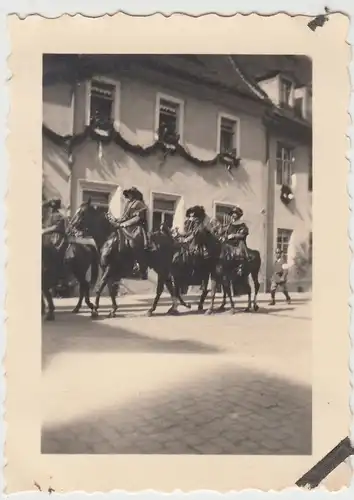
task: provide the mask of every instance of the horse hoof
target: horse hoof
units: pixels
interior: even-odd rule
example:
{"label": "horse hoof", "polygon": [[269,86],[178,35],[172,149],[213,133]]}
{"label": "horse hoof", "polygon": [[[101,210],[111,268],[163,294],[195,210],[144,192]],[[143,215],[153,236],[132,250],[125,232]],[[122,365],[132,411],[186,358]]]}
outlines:
{"label": "horse hoof", "polygon": [[115,318],[116,316],[116,311],[113,311],[113,310],[109,312],[107,317],[110,318]]}
{"label": "horse hoof", "polygon": [[259,307],[256,303],[253,308],[255,312],[258,312],[259,311]]}
{"label": "horse hoof", "polygon": [[236,314],[236,309],[235,308],[231,308],[230,310],[230,314],[232,315]]}
{"label": "horse hoof", "polygon": [[80,308],[76,307],[72,310],[73,315],[74,314],[78,314],[80,310]]}
{"label": "horse hoof", "polygon": [[192,308],[191,304],[187,303],[186,303],[185,307],[188,309],[191,309]]}
{"label": "horse hoof", "polygon": [[213,314],[213,310],[209,309],[208,308],[205,312],[205,315],[212,315]]}
{"label": "horse hoof", "polygon": [[153,313],[153,311],[152,310],[148,310],[146,313],[147,318],[148,317],[152,317]]}
{"label": "horse hoof", "polygon": [[47,313],[46,318],[45,316],[46,321],[54,321],[55,319],[54,313]]}
{"label": "horse hoof", "polygon": [[219,312],[224,312],[225,310],[225,306],[221,306],[216,310]]}
{"label": "horse hoof", "polygon": [[175,309],[171,308],[167,311],[168,316],[169,315],[175,316],[179,315],[179,311]]}
{"label": "horse hoof", "polygon": [[98,313],[99,312],[95,310],[91,310],[91,318],[93,319],[97,319],[99,315]]}
{"label": "horse hoof", "polygon": [[244,312],[247,313],[251,312],[251,311],[250,307],[248,307],[244,309]]}
{"label": "horse hoof", "polygon": [[199,312],[197,313],[203,313],[204,311],[203,307],[198,307],[197,311]]}

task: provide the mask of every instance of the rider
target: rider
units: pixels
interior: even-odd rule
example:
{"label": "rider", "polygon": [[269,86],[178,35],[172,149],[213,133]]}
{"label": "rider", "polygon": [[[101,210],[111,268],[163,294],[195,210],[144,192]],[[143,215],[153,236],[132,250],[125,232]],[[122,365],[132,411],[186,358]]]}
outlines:
{"label": "rider", "polygon": [[243,210],[237,205],[230,211],[231,221],[227,228],[226,233],[226,240],[239,248],[240,252],[242,258],[249,260],[249,255],[247,246],[246,241],[249,231],[248,226],[244,222],[240,221],[243,215]]}
{"label": "rider", "polygon": [[[195,205],[197,206],[190,207],[186,212],[185,226],[185,230],[187,233],[187,239],[189,235],[196,235],[201,229],[209,231],[206,225],[206,215],[205,210],[203,206]],[[202,244],[194,242],[192,246],[192,251],[204,257],[208,257],[208,250],[205,243]]]}
{"label": "rider", "polygon": [[61,199],[52,199],[47,202],[43,205],[49,207],[49,213],[45,225],[46,226],[42,231],[42,235],[51,234],[51,241],[55,247],[59,250],[64,243],[65,239],[65,218],[61,212]]}
{"label": "rider", "polygon": [[[135,187],[132,187],[123,191],[123,196],[127,201],[122,216],[114,221],[113,224],[116,223],[127,231],[132,238],[141,235],[143,240],[143,250],[150,250],[150,245],[149,236],[147,230],[147,214],[148,208],[144,201],[142,193]],[[137,248],[137,259],[143,279],[147,279],[147,267],[145,260],[144,252],[138,251],[142,249]]]}
{"label": "rider", "polygon": [[121,227],[128,229],[130,233],[134,233],[135,229],[142,233],[144,249],[148,249],[150,245],[147,229],[147,214],[148,208],[144,201],[142,193],[135,187],[123,191],[123,196],[127,199],[123,214],[117,221]]}
{"label": "rider", "polygon": [[47,218],[44,222],[45,227],[42,230],[42,236],[49,235],[49,240],[58,253],[52,255],[58,264],[57,270],[58,274],[58,285],[65,283],[67,276],[67,268],[65,263],[64,254],[67,250],[65,243],[67,242],[66,231],[66,220],[64,216],[60,211],[62,206],[60,199],[52,199],[47,202],[44,202],[43,207],[50,209]]}

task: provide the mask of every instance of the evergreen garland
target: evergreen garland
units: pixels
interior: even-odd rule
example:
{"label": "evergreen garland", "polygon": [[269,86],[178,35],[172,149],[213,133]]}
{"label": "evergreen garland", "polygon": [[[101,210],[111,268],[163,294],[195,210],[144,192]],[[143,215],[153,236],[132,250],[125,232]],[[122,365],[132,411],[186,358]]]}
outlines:
{"label": "evergreen garland", "polygon": [[61,136],[44,125],[42,127],[43,135],[47,137],[54,143],[64,148],[67,153],[69,158],[72,158],[74,148],[84,142],[89,138],[102,143],[109,143],[113,142],[127,152],[143,157],[147,157],[160,151],[166,156],[176,154],[195,165],[201,167],[214,166],[220,163],[229,168],[240,166],[241,159],[237,155],[237,150],[233,150],[218,154],[213,158],[209,160],[202,160],[192,155],[180,144],[178,135],[173,132],[169,132],[167,128],[163,126],[158,130],[158,138],[152,145],[144,147],[140,145],[131,144],[116,130],[111,122],[104,122],[94,118],[81,134],[73,135]]}

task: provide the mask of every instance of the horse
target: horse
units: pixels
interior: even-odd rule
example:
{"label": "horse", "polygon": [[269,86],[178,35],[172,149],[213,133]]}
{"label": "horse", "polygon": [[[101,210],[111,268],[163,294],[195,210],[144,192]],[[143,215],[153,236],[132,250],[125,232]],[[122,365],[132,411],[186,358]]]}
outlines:
{"label": "horse", "polygon": [[[46,320],[51,321],[55,319],[55,308],[51,290],[58,284],[60,277],[60,272],[65,265],[65,273],[72,274],[79,283],[79,298],[77,304],[72,312],[77,313],[81,310],[83,299],[92,312],[94,305],[90,300],[90,286],[94,286],[98,278],[99,260],[99,255],[96,248],[88,244],[76,243],[72,235],[73,234],[71,225],[70,224],[60,246],[54,245],[49,234],[42,235],[42,314]],[[86,279],[87,272],[91,267],[91,277],[90,282]],[[46,299],[48,308],[47,314],[44,298]]]}
{"label": "horse", "polygon": [[[260,286],[258,277],[261,265],[261,258],[258,250],[248,249],[249,260],[245,260],[240,254],[240,251],[237,246],[226,243],[220,228],[216,230],[209,230],[204,225],[195,224],[191,232],[191,237],[194,241],[194,245],[199,249],[199,268],[202,279],[202,292],[198,306],[198,311],[202,312],[205,299],[209,291],[207,287],[210,278],[212,284],[211,291],[211,303],[205,314],[212,314],[214,311],[214,304],[217,287],[221,285],[223,292],[223,298],[222,303],[218,310],[221,311],[225,310],[226,296],[230,301],[232,313],[236,312],[231,291],[231,284],[236,287],[242,284],[248,296],[248,304],[244,312],[250,312],[252,308],[251,288],[249,282],[249,274],[253,278],[254,290],[253,310],[258,311],[257,297]],[[183,272],[183,262],[181,262],[172,270],[172,275],[176,278],[177,289],[188,284],[182,276],[190,276],[190,270],[187,263]],[[203,257],[203,248],[207,249],[206,253]],[[180,266],[179,272],[178,276],[178,265]],[[188,263],[188,259],[184,260]]]}
{"label": "horse", "polygon": [[[226,299],[228,295],[231,306],[231,311],[235,312],[233,299],[231,291],[231,284],[235,295],[235,290],[241,285],[248,297],[248,303],[243,312],[249,312],[253,309],[256,313],[259,309],[257,302],[257,297],[260,289],[259,276],[262,261],[261,260],[260,251],[248,248],[248,259],[241,258],[238,247],[225,242],[224,232],[219,227],[217,230],[210,233],[215,239],[212,245],[220,246],[220,253],[218,261],[212,281],[211,294],[211,304],[208,310],[209,315],[213,310],[215,296],[218,284],[221,283],[223,288],[223,299],[218,311],[225,311]],[[252,292],[248,277],[251,276],[254,286],[254,297],[252,302]]]}
{"label": "horse", "polygon": [[169,232],[161,230],[150,233],[150,240],[151,248],[147,250],[142,250],[142,245],[138,235],[135,239],[115,221],[114,225],[109,214],[105,214],[95,209],[89,200],[80,205],[72,220],[73,227],[86,231],[95,241],[100,253],[100,263],[102,270],[102,276],[97,287],[94,307],[91,314],[93,318],[97,318],[101,294],[107,285],[113,308],[109,312],[108,317],[115,317],[118,307],[116,299],[121,279],[128,276],[132,273],[136,260],[143,258],[148,267],[156,271],[158,279],[155,298],[146,315],[151,316],[155,311],[165,285],[170,293],[172,300],[172,304],[167,314],[177,314],[177,301],[187,308],[191,306],[184,301],[181,296],[177,296],[174,284],[170,274],[171,262],[176,249],[176,243]]}
{"label": "horse", "polygon": [[[199,230],[197,221],[187,221],[184,224],[185,236],[179,236],[177,249],[172,260],[171,267],[171,274],[175,287],[175,292],[181,304],[183,300],[180,293],[188,291],[189,286],[196,283],[201,284],[201,294],[198,305],[198,312],[202,312],[205,299],[208,293],[208,288],[209,278],[215,267],[217,256],[206,252],[198,238]],[[184,303],[185,307],[191,308],[190,303]]]}

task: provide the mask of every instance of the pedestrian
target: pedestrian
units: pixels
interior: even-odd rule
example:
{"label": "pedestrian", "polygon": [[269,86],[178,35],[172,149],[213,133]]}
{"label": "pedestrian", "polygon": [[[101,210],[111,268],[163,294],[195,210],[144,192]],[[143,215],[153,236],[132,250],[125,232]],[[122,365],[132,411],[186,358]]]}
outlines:
{"label": "pedestrian", "polygon": [[271,300],[269,304],[271,306],[275,306],[275,295],[277,290],[279,286],[281,287],[284,295],[288,304],[292,303],[289,295],[287,287],[288,271],[287,265],[283,256],[283,252],[278,248],[276,251],[272,277],[271,282],[271,287],[270,291],[271,295]]}

